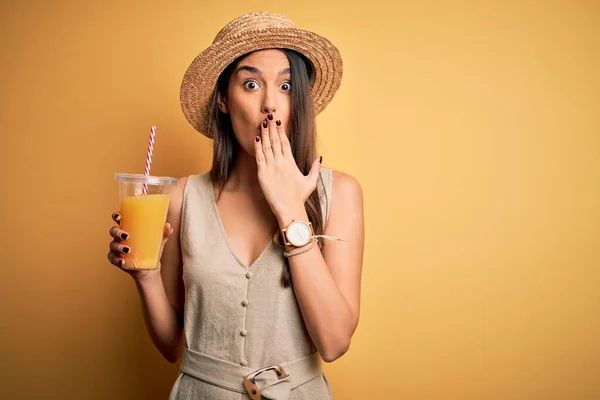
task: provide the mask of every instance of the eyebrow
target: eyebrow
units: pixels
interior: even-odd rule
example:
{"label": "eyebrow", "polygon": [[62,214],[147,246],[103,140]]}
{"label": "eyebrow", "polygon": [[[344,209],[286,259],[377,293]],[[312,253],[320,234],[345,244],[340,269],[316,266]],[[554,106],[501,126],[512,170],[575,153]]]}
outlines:
{"label": "eyebrow", "polygon": [[[254,74],[258,74],[261,75],[262,71],[255,67],[247,65],[243,65],[239,67],[238,67],[236,71],[236,75],[237,74],[242,71],[247,71]],[[291,74],[291,69],[289,68],[285,68],[279,72],[279,75],[282,75]]]}

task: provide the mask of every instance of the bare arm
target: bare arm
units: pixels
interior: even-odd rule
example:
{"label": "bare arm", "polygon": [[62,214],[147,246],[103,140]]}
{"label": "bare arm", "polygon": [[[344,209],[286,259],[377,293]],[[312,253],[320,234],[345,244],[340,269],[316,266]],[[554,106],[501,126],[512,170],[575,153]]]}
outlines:
{"label": "bare arm", "polygon": [[[347,351],[359,319],[361,277],[364,237],[362,189],[357,181],[349,175],[334,172],[331,211],[325,231],[326,235],[341,237],[345,242],[324,242],[323,252],[316,246],[301,254],[289,258],[292,280],[299,305],[310,336],[325,361],[330,362],[338,358]],[[255,143],[255,152],[258,179],[266,200],[277,218],[280,229],[286,228],[292,220],[309,221],[303,204],[316,187],[322,158],[315,159],[307,177],[298,168],[284,126],[270,115],[270,119],[265,120]]]}
{"label": "bare arm", "polygon": [[[334,171],[331,213],[324,234],[343,238],[345,242],[331,242],[325,239],[322,253],[317,246],[307,252],[290,258],[290,267],[296,295],[309,333],[325,362],[331,362],[340,357],[348,350],[353,335],[358,325],[360,309],[360,292],[364,239],[363,204],[362,191],[358,182],[350,176]],[[285,227],[292,219],[308,221],[305,210],[298,210],[294,214],[280,220],[280,226]]]}
{"label": "bare arm", "polygon": [[177,362],[181,353],[180,347],[182,343],[183,321],[184,289],[182,277],[182,260],[180,244],[180,231],[181,209],[183,197],[183,191],[187,178],[180,178],[171,196],[167,220],[172,228],[172,232],[165,243],[161,258],[160,274],[156,273],[147,275],[142,278],[135,279],[136,284],[140,297],[147,330],[154,344],[164,357],[171,363]]}

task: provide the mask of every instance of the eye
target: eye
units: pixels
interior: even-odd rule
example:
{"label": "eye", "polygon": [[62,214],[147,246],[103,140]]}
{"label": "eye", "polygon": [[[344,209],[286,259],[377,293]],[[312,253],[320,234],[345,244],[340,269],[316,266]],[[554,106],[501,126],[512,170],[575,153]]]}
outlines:
{"label": "eye", "polygon": [[245,81],[243,85],[245,89],[250,90],[254,90],[258,89],[259,86],[257,82],[253,80]]}
{"label": "eye", "polygon": [[291,91],[291,82],[285,82],[281,84],[280,87],[283,91]]}

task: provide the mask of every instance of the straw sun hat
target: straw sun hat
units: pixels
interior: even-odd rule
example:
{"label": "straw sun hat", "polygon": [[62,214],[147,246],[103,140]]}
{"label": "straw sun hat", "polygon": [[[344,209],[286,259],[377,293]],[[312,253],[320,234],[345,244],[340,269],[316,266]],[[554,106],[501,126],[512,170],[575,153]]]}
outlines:
{"label": "straw sun hat", "polygon": [[311,86],[311,93],[317,114],[323,110],[333,98],[340,85],[343,71],[342,59],[338,50],[329,40],[315,33],[298,28],[288,17],[277,14],[264,12],[243,15],[228,23],[217,35],[212,44],[195,58],[185,73],[181,87],[180,99],[183,112],[190,124],[199,132],[210,138],[212,134],[209,129],[210,110],[213,93],[218,77],[228,65],[242,55],[259,50],[278,48],[295,50],[305,56],[312,63],[314,74]]}

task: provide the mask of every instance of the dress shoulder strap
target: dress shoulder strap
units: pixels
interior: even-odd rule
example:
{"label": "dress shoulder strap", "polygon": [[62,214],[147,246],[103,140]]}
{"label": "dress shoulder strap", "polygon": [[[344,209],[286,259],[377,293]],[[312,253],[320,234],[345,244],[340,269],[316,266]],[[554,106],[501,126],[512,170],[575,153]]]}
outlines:
{"label": "dress shoulder strap", "polygon": [[331,208],[332,190],[332,179],[333,171],[329,168],[322,167],[320,170],[320,178],[318,182],[317,186],[319,193],[321,207],[323,215],[323,221],[325,227],[327,224]]}

